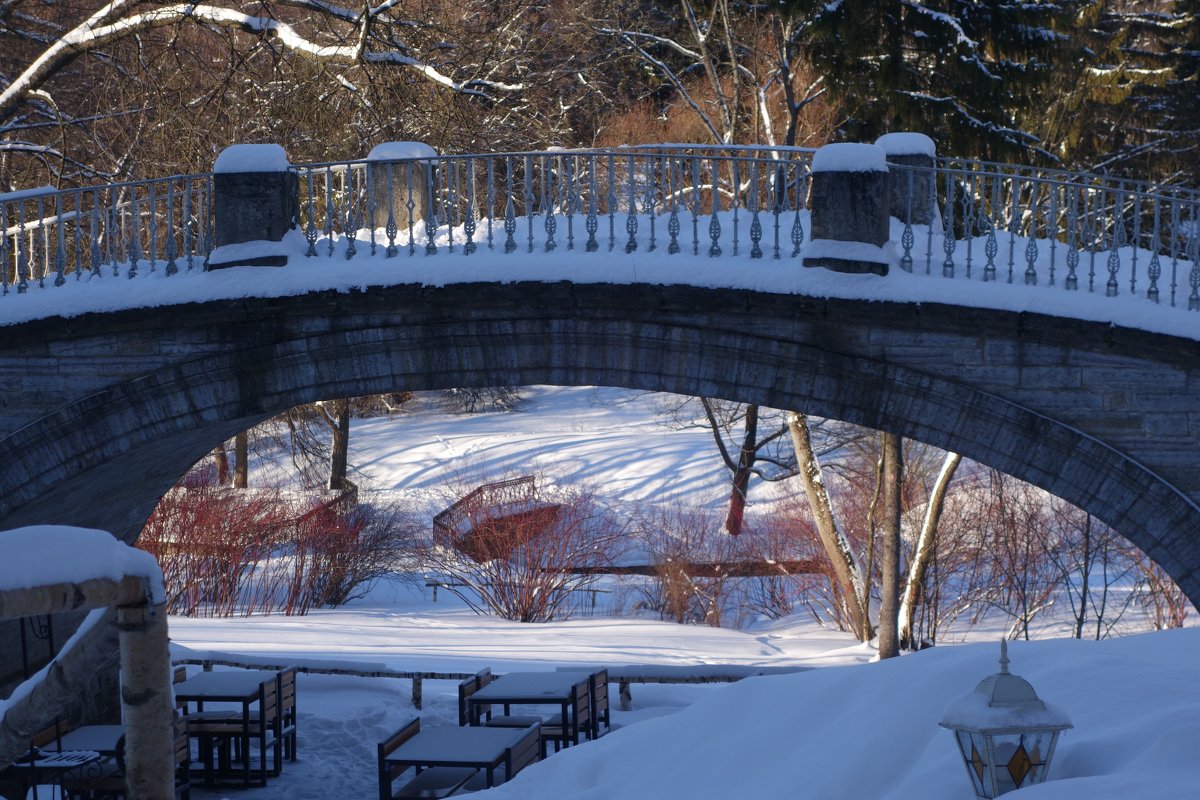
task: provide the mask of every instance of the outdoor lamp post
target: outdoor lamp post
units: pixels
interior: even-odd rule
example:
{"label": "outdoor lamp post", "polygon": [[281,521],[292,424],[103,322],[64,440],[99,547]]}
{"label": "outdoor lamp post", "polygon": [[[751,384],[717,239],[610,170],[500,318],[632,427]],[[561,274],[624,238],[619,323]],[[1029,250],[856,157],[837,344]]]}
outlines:
{"label": "outdoor lamp post", "polygon": [[1007,641],[1001,641],[1000,671],[983,679],[974,691],[954,701],[947,709],[939,725],[953,731],[977,798],[994,798],[1004,793],[1045,780],[1060,731],[1074,727],[1064,711],[1039,699],[1030,682],[1008,672]]}

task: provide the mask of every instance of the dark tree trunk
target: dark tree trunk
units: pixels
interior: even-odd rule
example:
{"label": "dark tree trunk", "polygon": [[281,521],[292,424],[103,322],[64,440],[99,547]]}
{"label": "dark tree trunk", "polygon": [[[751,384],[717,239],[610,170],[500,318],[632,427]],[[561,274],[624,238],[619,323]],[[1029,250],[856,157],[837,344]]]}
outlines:
{"label": "dark tree trunk", "polygon": [[248,487],[248,433],[244,431],[235,436],[235,454],[234,487],[244,489]]}
{"label": "dark tree trunk", "polygon": [[882,434],[883,464],[882,469],[880,547],[881,597],[878,636],[878,653],[881,660],[899,655],[898,623],[899,595],[900,528],[902,473],[902,440],[900,436],[886,432]]}
{"label": "dark tree trunk", "polygon": [[329,488],[340,491],[348,488],[347,476],[348,462],[348,449],[350,414],[350,408],[348,399],[340,399],[333,403],[333,417]]}
{"label": "dark tree trunk", "polygon": [[745,414],[743,442],[740,451],[737,467],[734,473],[728,513],[725,523],[725,528],[729,534],[736,536],[742,531],[748,487],[756,457],[757,433],[759,405],[747,405]]}
{"label": "dark tree trunk", "polygon": [[217,485],[224,486],[228,484],[230,479],[230,467],[227,453],[223,445],[213,450],[213,455],[216,463],[217,473]]}

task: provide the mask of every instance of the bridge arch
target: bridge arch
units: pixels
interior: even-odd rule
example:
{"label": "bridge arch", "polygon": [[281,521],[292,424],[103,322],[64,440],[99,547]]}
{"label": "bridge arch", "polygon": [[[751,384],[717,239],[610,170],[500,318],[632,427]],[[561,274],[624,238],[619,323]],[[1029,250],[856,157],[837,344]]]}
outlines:
{"label": "bridge arch", "polygon": [[887,430],[958,452],[1046,489],[1083,508],[1128,537],[1167,570],[1195,604],[1200,595],[1200,420],[1171,406],[1163,413],[1177,423],[1166,445],[1150,433],[1161,410],[1143,406],[1135,387],[1177,387],[1186,408],[1200,393],[1200,347],[1197,343],[1097,324],[1007,312],[901,303],[858,302],[680,286],[521,283],[378,287],[351,293],[324,292],[286,298],[212,302],[10,326],[0,363],[10,367],[32,353],[105,352],[105,385],[46,400],[46,409],[0,440],[0,528],[44,522],[107,528],[131,540],[167,488],[217,442],[290,406],[319,399],[391,391],[508,384],[602,385],[717,397],[797,410]]}

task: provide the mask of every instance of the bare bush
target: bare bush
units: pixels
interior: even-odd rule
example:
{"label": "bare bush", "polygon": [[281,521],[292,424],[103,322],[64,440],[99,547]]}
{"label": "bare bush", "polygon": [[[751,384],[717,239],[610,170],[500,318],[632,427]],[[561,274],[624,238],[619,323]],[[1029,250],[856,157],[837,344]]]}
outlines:
{"label": "bare bush", "polygon": [[171,614],[221,617],[277,612],[302,615],[314,607],[339,605],[366,590],[372,582],[391,570],[399,550],[398,543],[406,533],[395,510],[358,507],[354,492],[316,497],[291,495],[273,489],[242,491],[213,486],[177,487],[165,496],[147,522],[136,544],[156,557],[163,571]]}
{"label": "bare bush", "polygon": [[454,388],[446,390],[442,395],[444,407],[452,413],[480,413],[488,411],[511,411],[516,409],[522,400],[518,386],[492,386],[488,387]]}

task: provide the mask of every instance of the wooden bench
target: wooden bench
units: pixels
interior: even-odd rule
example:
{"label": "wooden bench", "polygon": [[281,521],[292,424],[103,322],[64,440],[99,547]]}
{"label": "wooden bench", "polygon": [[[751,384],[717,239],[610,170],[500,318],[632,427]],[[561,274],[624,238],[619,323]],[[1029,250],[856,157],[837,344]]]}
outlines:
{"label": "wooden bench", "polygon": [[420,731],[420,717],[409,722],[386,740],[378,744],[377,749],[380,800],[434,800],[452,795],[465,787],[467,783],[479,773],[477,768],[433,767],[419,771],[412,779],[397,788],[393,788],[394,781],[407,771],[409,767],[388,762],[388,756]]}

